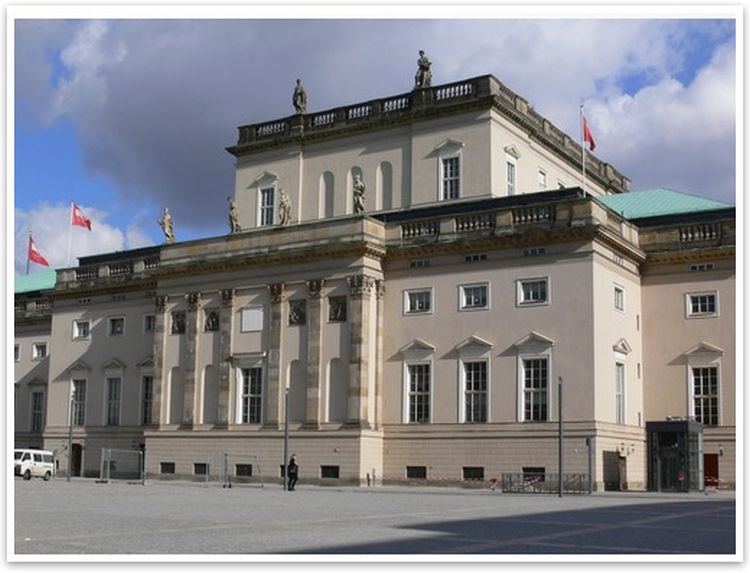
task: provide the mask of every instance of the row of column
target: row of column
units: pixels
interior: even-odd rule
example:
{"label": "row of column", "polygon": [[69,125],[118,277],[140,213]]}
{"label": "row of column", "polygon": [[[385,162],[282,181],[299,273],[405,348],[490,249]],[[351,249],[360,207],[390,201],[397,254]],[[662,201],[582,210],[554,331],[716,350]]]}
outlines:
{"label": "row of column", "polygon": [[[347,276],[350,294],[348,319],[349,325],[349,356],[347,410],[347,425],[365,428],[380,427],[382,423],[383,384],[382,379],[382,346],[384,281],[365,274]],[[322,357],[323,310],[321,293],[325,279],[311,279],[306,281],[308,292],[307,325],[307,349],[305,379],[306,391],[305,428],[318,428],[322,418],[321,398],[324,372]],[[270,303],[267,359],[264,427],[279,428],[283,422],[282,408],[285,388],[282,383],[283,341],[286,322],[284,318],[285,286],[282,282],[268,285]],[[232,334],[233,330],[235,289],[221,290],[221,305],[219,325],[219,351],[221,358],[218,368],[219,382],[217,425],[224,426],[230,423],[230,394],[232,370]],[[185,337],[185,364],[180,364],[184,372],[184,391],[182,424],[189,426],[194,423],[197,370],[197,351],[201,292],[193,292],[186,295],[188,306]],[[167,327],[166,310],[167,297],[162,295],[155,299],[156,314],[154,345],[154,422],[159,425],[167,413],[164,397],[165,379],[164,365]],[[372,312],[372,295],[376,296],[375,317]],[[370,415],[369,400],[374,400],[374,415]],[[374,389],[370,387],[370,377],[374,377]],[[374,340],[372,327],[375,320]]]}

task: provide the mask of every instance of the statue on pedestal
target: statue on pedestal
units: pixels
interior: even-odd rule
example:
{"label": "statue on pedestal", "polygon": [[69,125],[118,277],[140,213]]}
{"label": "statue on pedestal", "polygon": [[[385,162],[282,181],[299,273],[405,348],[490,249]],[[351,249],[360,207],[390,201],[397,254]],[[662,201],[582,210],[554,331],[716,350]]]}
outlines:
{"label": "statue on pedestal", "polygon": [[230,233],[236,233],[241,231],[241,228],[239,224],[239,216],[236,204],[232,198],[228,196],[229,208],[229,219]]}
{"label": "statue on pedestal", "polygon": [[418,64],[418,69],[415,78],[415,89],[422,88],[427,88],[431,86],[431,80],[432,76],[431,71],[431,62],[425,55],[424,51],[420,49],[419,54],[420,56],[417,62]]}
{"label": "statue on pedestal", "polygon": [[355,214],[362,214],[365,210],[365,195],[366,187],[359,174],[356,174],[353,184],[353,209]]}
{"label": "statue on pedestal", "polygon": [[306,113],[307,103],[307,98],[305,90],[301,83],[301,79],[297,79],[295,88],[293,93],[293,97],[292,101],[297,114],[302,114]]}
{"label": "statue on pedestal", "polygon": [[174,225],[173,220],[168,208],[164,208],[164,213],[161,219],[157,221],[161,227],[164,233],[167,243],[171,243],[175,241],[174,232]]}
{"label": "statue on pedestal", "polygon": [[279,221],[282,226],[286,225],[290,222],[291,218],[291,207],[289,199],[285,192],[281,188],[279,191],[280,195],[279,200]]}

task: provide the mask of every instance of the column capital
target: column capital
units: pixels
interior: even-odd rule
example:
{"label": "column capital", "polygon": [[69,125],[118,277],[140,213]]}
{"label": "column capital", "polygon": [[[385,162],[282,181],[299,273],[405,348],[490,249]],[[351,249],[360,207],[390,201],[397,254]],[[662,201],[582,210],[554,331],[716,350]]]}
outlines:
{"label": "column capital", "polygon": [[189,310],[193,311],[197,311],[199,307],[199,303],[201,298],[201,292],[192,292],[185,295],[188,303]]}
{"label": "column capital", "polygon": [[284,283],[272,283],[267,286],[271,298],[271,302],[276,303],[281,303],[283,299],[283,292],[285,287]]}
{"label": "column capital", "polygon": [[154,298],[155,307],[156,313],[164,313],[166,308],[167,296],[163,295],[159,295]]}
{"label": "column capital", "polygon": [[221,301],[222,307],[228,308],[232,306],[233,301],[235,294],[235,288],[229,288],[221,290]]}
{"label": "column capital", "polygon": [[325,283],[324,279],[311,279],[306,281],[306,286],[307,284],[309,294],[309,298],[314,299],[320,298],[322,288]]}
{"label": "column capital", "polygon": [[355,295],[361,295],[368,294],[372,291],[375,281],[372,277],[364,274],[348,276],[347,280],[350,290],[350,294]]}
{"label": "column capital", "polygon": [[385,282],[383,279],[379,279],[375,281],[376,287],[376,295],[378,299],[382,299],[384,296],[386,291],[386,287]]}

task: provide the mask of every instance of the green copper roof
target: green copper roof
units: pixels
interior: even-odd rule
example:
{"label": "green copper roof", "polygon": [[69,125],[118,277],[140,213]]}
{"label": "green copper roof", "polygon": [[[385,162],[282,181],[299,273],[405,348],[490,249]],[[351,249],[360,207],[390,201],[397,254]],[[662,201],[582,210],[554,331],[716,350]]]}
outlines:
{"label": "green copper roof", "polygon": [[17,294],[35,291],[50,289],[55,286],[56,278],[56,271],[53,269],[47,269],[15,277],[15,293]]}
{"label": "green copper roof", "polygon": [[721,209],[734,207],[734,205],[718,201],[663,188],[657,188],[638,192],[626,193],[601,197],[596,198],[604,205],[628,219],[632,219]]}

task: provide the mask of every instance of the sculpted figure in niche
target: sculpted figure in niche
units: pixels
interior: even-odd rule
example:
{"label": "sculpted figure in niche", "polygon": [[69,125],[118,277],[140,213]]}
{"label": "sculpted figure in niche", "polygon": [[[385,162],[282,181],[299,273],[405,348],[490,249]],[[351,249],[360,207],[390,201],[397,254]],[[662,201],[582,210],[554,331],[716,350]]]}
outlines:
{"label": "sculpted figure in niche", "polygon": [[290,222],[291,218],[291,207],[289,199],[285,192],[281,188],[279,191],[280,195],[279,200],[279,221],[282,226],[286,225]]}
{"label": "sculpted figure in niche", "polygon": [[297,79],[295,88],[293,94],[293,104],[295,109],[298,114],[302,114],[306,113],[307,103],[307,98],[305,90],[301,83],[301,79]]}
{"label": "sculpted figure in niche", "polygon": [[415,78],[415,88],[427,88],[431,86],[431,62],[425,55],[424,51],[420,49],[419,54],[420,56],[418,60],[418,69]]}
{"label": "sculpted figure in niche", "polygon": [[241,228],[239,224],[239,214],[236,205],[235,201],[230,197],[228,197],[229,207],[229,224],[231,233],[236,233],[241,231]]}
{"label": "sculpted figure in niche", "polygon": [[353,184],[353,209],[355,214],[362,214],[365,210],[365,195],[366,187],[359,174],[356,174]]}
{"label": "sculpted figure in niche", "polygon": [[164,213],[161,219],[157,221],[161,227],[164,233],[167,243],[171,243],[174,242],[174,232],[173,227],[174,225],[173,220],[168,208],[164,208]]}

